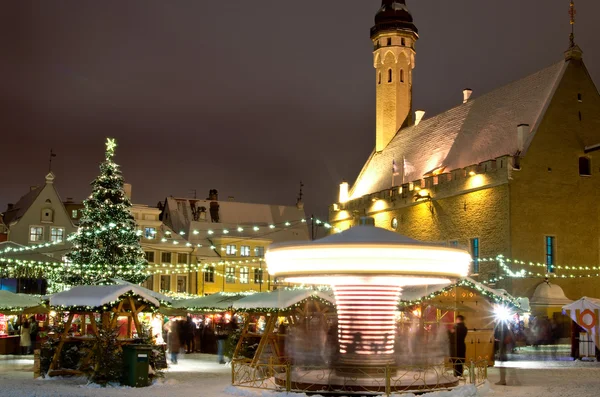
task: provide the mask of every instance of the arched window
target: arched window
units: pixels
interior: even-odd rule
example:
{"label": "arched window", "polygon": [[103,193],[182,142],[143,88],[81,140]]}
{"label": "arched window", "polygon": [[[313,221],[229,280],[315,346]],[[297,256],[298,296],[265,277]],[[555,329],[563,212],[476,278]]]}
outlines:
{"label": "arched window", "polygon": [[402,68],[400,71],[400,82],[404,82],[404,72]]}
{"label": "arched window", "polygon": [[583,156],[579,158],[579,174],[582,176],[590,176],[591,174],[591,162],[590,158]]}
{"label": "arched window", "polygon": [[393,73],[391,68],[389,69],[388,70],[388,81],[390,84],[393,80]]}

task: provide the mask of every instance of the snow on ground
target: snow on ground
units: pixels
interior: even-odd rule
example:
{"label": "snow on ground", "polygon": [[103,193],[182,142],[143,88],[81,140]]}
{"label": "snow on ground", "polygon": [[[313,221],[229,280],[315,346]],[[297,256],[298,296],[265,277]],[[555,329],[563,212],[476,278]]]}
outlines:
{"label": "snow on ground", "polygon": [[[178,365],[170,367],[165,376],[147,388],[113,387],[101,388],[96,385],[88,385],[85,378],[71,378],[65,377],[40,379],[32,379],[33,356],[0,356],[0,397],[58,397],[117,396],[172,397],[181,395],[207,397],[284,397],[286,393],[231,387],[231,368],[227,365],[216,364],[216,356],[205,354],[190,354],[181,356]],[[493,384],[499,380],[499,368],[489,368],[489,383],[476,392],[472,386],[465,386],[450,392],[439,392],[422,395],[428,397],[473,397],[477,396],[496,397],[595,397],[600,395],[600,362],[563,361],[511,361],[506,364],[508,386],[497,386]],[[297,394],[293,397],[305,397],[305,394]],[[404,397],[413,396],[405,393]]]}

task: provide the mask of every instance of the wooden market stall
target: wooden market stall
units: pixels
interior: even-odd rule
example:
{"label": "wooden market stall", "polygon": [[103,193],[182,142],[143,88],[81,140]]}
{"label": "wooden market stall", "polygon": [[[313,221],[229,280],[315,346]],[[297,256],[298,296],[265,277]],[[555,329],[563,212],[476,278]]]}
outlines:
{"label": "wooden market stall", "polygon": [[40,313],[47,313],[48,309],[43,303],[39,297],[25,294],[18,294],[7,291],[0,290],[0,354],[18,354],[20,351],[20,337],[17,330],[11,330],[12,321],[17,319],[16,323],[23,315],[27,316]]}
{"label": "wooden market stall", "polygon": [[567,316],[571,318],[574,323],[579,327],[573,327],[571,347],[571,356],[575,358],[585,358],[587,357],[600,358],[600,299],[587,297],[583,297],[567,305],[563,306],[563,310]]}
{"label": "wooden market stall", "polygon": [[494,344],[495,316],[495,309],[499,306],[505,307],[508,311],[517,314],[520,310],[518,301],[505,293],[488,287],[466,276],[450,286],[407,287],[401,296],[403,309],[414,318],[421,322],[421,327],[433,325],[450,329],[454,323],[457,316],[461,315],[465,317],[465,323],[468,329],[466,340],[466,361],[488,360],[488,365],[493,365],[495,351]]}
{"label": "wooden market stall", "polygon": [[[250,360],[250,365],[255,366],[260,363],[267,348],[271,353],[271,358],[282,359],[285,355],[286,337],[296,329],[301,328],[307,331],[311,323],[316,322],[323,334],[327,333],[329,326],[328,317],[335,314],[335,300],[331,291],[322,292],[310,289],[279,289],[274,291],[259,293],[245,297],[233,303],[234,310],[245,313],[245,321],[234,353],[234,358],[239,358],[242,347],[247,341],[252,340],[257,344],[253,356]],[[308,340],[304,342],[314,345],[317,341]],[[300,336],[297,333],[295,340]]]}
{"label": "wooden market stall", "polygon": [[[123,344],[132,343],[134,339],[142,337],[143,331],[139,316],[144,312],[153,311],[159,308],[161,304],[159,300],[152,296],[139,286],[127,283],[125,284],[94,286],[79,286],[50,296],[49,301],[50,307],[57,312],[66,313],[66,320],[64,324],[64,329],[59,336],[59,342],[51,361],[48,374],[52,376],[56,375],[81,373],[77,370],[61,370],[59,360],[64,346],[69,343],[92,341],[97,333],[100,325],[110,329],[119,329],[119,341]],[[79,367],[84,367],[91,360],[91,349]],[[75,319],[80,324],[77,328]]]}

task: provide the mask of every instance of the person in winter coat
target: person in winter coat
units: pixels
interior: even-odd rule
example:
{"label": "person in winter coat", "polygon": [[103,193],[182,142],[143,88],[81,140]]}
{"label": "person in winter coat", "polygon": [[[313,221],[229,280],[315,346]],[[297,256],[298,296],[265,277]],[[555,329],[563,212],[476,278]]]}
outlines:
{"label": "person in winter coat", "polygon": [[456,318],[454,326],[449,337],[450,341],[451,352],[450,353],[454,367],[454,373],[456,377],[463,377],[464,365],[466,354],[466,344],[465,342],[468,330],[464,322],[464,316],[458,315]]}
{"label": "person in winter coat", "polygon": [[28,320],[27,319],[21,324],[20,335],[20,344],[22,352],[22,354],[28,354],[30,353],[31,345],[30,324]]}

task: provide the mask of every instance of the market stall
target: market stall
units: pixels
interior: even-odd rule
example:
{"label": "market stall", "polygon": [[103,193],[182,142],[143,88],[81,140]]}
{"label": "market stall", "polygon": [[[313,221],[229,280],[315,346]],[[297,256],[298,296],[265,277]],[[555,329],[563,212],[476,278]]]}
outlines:
{"label": "market stall", "polygon": [[421,329],[425,329],[424,338],[436,339],[437,332],[444,332],[452,327],[458,315],[462,315],[469,330],[466,339],[466,360],[487,360],[489,365],[494,365],[494,327],[500,313],[508,315],[503,321],[516,321],[521,311],[517,300],[504,292],[490,288],[466,276],[449,286],[408,287],[404,290],[401,299],[401,305],[402,313],[399,325],[400,330],[407,329],[416,325]]}
{"label": "market stall", "polygon": [[[324,340],[330,325],[328,319],[329,315],[335,314],[334,306],[335,300],[331,291],[318,291],[310,289],[279,289],[274,291],[259,293],[242,298],[233,303],[233,309],[244,314],[244,323],[240,336],[233,354],[234,359],[240,357],[244,345],[251,341],[257,344],[249,365],[254,366],[260,362],[264,351],[269,348],[271,358],[281,358],[286,356],[285,337],[291,333],[295,336],[294,340],[305,347],[314,346],[321,340],[309,340],[314,330],[322,338],[312,338]],[[303,339],[305,343],[300,343]]]}
{"label": "market stall", "polygon": [[48,310],[39,297],[23,294],[17,294],[7,291],[0,290],[0,354],[18,354],[20,351],[20,340],[18,326],[24,316],[30,317],[32,315],[39,313],[47,313]]}
{"label": "market stall", "polygon": [[[64,314],[62,331],[58,337],[58,344],[54,352],[49,368],[49,375],[59,375],[66,373],[61,368],[60,357],[65,344],[77,342],[92,342],[101,325],[104,329],[118,329],[119,333],[118,338],[121,344],[131,343],[136,339],[144,337],[144,331],[142,325],[142,319],[145,313],[154,313],[161,305],[160,301],[135,284],[118,284],[116,285],[90,286],[79,286],[50,296],[49,305],[55,311]],[[91,351],[83,360],[79,367],[84,367],[91,356]],[[66,372],[71,374],[81,372],[72,369]],[[148,327],[153,327],[153,323],[149,322]],[[153,336],[155,331],[150,330]]]}
{"label": "market stall", "polygon": [[600,329],[599,327],[600,299],[585,297],[582,298],[567,305],[563,306],[563,312],[575,322],[579,326],[573,330],[572,340],[578,342],[576,345],[572,344],[572,356],[576,358],[591,357],[597,357],[597,353],[600,348]]}

